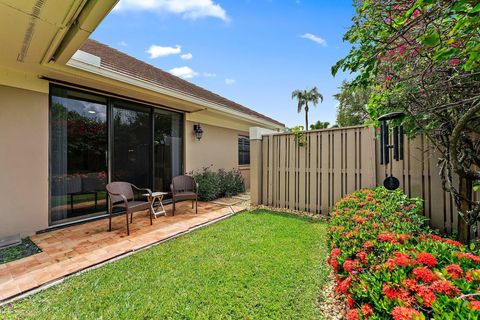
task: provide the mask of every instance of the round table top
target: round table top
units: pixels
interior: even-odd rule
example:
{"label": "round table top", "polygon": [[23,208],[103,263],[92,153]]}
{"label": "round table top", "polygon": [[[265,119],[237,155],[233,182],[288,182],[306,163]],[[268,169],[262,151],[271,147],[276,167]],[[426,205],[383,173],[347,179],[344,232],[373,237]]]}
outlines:
{"label": "round table top", "polygon": [[[152,192],[151,196],[153,197],[157,197],[166,195],[169,193],[165,192]],[[147,194],[143,194],[143,196],[149,196],[148,192]]]}

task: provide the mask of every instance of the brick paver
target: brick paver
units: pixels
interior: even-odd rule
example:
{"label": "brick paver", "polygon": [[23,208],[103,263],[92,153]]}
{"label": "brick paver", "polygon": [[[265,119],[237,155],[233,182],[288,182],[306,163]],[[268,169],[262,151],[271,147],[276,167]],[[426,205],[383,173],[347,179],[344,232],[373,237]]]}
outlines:
{"label": "brick paver", "polygon": [[[211,203],[198,203],[198,214],[195,214],[190,202],[178,203],[175,216],[171,216],[171,205],[165,206],[168,215],[155,218],[151,227],[147,211],[134,213],[133,222],[130,226],[130,236],[127,236],[125,218],[123,214],[112,219],[112,231],[108,233],[108,218],[60,229],[32,236],[31,240],[42,249],[41,253],[0,265],[0,302],[21,294],[58,279],[121,255],[188,231],[193,228],[218,219],[232,213],[229,207]],[[232,207],[235,213],[245,208],[240,204]]]}

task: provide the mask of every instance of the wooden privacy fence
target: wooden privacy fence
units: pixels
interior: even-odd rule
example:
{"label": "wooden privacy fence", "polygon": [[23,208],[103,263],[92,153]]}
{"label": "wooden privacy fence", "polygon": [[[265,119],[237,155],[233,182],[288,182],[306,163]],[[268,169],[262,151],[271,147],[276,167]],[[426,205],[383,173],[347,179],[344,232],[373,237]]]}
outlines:
{"label": "wooden privacy fence", "polygon": [[[405,139],[404,161],[392,161],[387,167],[379,164],[379,144],[374,128],[358,127],[336,128],[305,132],[306,145],[300,146],[294,134],[288,133],[262,135],[260,139],[251,138],[251,191],[253,203],[282,208],[320,213],[327,213],[337,201],[347,194],[357,189],[382,185],[384,178],[391,173],[400,180],[400,187],[411,197],[419,197],[424,199],[424,215],[429,218],[432,226],[446,232],[451,232],[457,226],[457,211],[449,194],[443,190],[437,165],[438,157],[425,137],[420,136],[412,140]],[[479,199],[479,191],[474,198]]]}

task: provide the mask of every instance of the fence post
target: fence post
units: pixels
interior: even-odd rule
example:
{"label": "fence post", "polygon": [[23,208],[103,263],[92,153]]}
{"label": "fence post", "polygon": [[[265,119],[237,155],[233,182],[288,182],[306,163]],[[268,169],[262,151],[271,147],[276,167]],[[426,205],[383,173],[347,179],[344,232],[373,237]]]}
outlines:
{"label": "fence post", "polygon": [[258,127],[251,127],[249,132],[250,142],[250,189],[251,205],[257,205],[262,204],[262,161],[263,157],[262,152],[262,135],[274,133],[274,131]]}

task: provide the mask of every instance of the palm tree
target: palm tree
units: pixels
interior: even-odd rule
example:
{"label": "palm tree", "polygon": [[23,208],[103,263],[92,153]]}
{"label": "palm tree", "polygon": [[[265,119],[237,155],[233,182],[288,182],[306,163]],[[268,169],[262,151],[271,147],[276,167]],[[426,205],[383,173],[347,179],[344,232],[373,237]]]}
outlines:
{"label": "palm tree", "polygon": [[312,89],[308,90],[296,90],[292,92],[292,99],[298,99],[298,113],[300,113],[304,108],[305,112],[305,124],[306,122],[305,130],[309,131],[308,130],[308,119],[309,103],[313,103],[315,107],[319,101],[323,103],[323,98],[322,94],[318,91],[317,87],[313,87]]}

